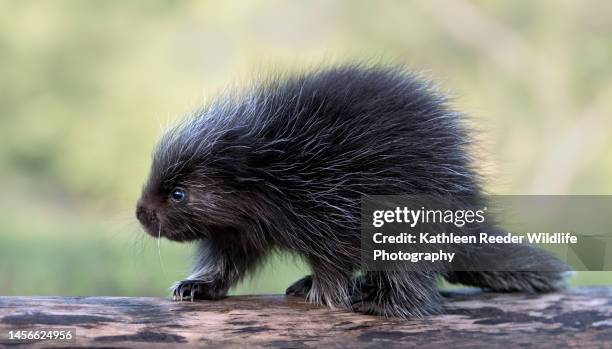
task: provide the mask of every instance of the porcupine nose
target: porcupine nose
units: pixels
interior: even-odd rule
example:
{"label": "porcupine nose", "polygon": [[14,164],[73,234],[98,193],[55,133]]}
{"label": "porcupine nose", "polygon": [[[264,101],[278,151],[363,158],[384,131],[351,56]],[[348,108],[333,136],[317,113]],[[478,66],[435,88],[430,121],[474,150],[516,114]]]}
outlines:
{"label": "porcupine nose", "polygon": [[141,200],[139,200],[137,204],[136,213],[136,217],[143,226],[150,229],[155,218],[155,211],[148,205]]}

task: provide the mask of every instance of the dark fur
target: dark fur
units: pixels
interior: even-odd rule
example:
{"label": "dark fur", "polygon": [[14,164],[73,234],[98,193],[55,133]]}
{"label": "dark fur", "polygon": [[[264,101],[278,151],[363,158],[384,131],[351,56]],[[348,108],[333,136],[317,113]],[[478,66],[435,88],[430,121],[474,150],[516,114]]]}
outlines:
{"label": "dark fur", "polygon": [[[281,249],[301,254],[312,267],[312,274],[291,286],[286,293],[303,296],[313,302],[376,314],[402,317],[417,316],[439,310],[439,295],[435,279],[441,274],[451,281],[499,291],[551,291],[563,286],[565,265],[545,253],[534,249],[528,250],[532,259],[550,265],[551,272],[367,272],[355,277],[360,267],[360,201],[363,194],[428,194],[463,195],[480,202],[482,193],[467,147],[471,140],[460,114],[449,109],[443,97],[432,90],[430,86],[403,70],[353,65],[286,77],[277,77],[253,87],[242,95],[223,96],[164,135],[155,154],[151,174],[138,205],[137,216],[149,233],[178,241],[199,241],[199,256],[192,275],[174,286],[174,297],[215,299],[225,296],[228,290],[271,251]],[[174,187],[186,188],[187,199],[179,204],[168,198]],[[508,253],[507,265],[521,264]],[[463,263],[471,263],[464,255]]]}

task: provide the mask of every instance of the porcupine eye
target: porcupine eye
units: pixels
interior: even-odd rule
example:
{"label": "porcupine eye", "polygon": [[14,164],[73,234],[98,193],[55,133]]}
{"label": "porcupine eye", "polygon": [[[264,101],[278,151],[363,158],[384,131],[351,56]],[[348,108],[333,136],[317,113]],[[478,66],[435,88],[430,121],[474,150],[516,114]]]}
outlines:
{"label": "porcupine eye", "polygon": [[178,187],[173,189],[170,196],[172,200],[176,202],[180,202],[184,201],[187,196],[187,194],[185,190],[181,188]]}

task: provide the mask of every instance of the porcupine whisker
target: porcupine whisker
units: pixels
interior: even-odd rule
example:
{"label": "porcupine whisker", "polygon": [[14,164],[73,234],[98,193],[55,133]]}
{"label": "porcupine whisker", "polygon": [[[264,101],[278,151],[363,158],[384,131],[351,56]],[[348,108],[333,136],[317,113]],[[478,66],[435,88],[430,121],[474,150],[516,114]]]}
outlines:
{"label": "porcupine whisker", "polygon": [[161,233],[162,229],[161,222],[159,222],[158,225],[158,234],[157,243],[158,257],[163,275],[165,276],[167,275],[165,269],[161,253]]}

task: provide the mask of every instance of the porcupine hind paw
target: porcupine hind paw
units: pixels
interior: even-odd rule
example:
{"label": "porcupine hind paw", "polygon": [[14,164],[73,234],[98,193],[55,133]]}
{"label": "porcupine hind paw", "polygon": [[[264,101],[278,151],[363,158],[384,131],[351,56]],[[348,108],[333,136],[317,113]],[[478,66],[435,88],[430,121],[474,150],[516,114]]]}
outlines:
{"label": "porcupine hind paw", "polygon": [[439,294],[437,290],[433,290],[427,283],[409,289],[399,290],[379,282],[366,277],[361,276],[353,278],[353,283],[351,291],[351,303],[352,311],[362,313],[368,315],[376,315],[386,317],[411,318],[421,318],[426,315],[438,313],[441,309]]}
{"label": "porcupine hind paw", "polygon": [[312,275],[307,276],[298,280],[286,289],[286,295],[291,296],[296,296],[306,298],[312,287]]}

